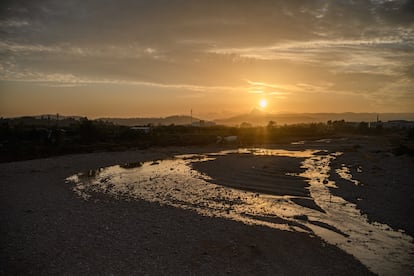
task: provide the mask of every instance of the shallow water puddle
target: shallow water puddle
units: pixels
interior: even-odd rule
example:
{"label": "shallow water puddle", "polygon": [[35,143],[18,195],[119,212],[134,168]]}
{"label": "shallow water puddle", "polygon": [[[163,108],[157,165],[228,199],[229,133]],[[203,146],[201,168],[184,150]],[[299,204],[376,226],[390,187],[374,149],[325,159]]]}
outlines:
{"label": "shallow water puddle", "polygon": [[[332,195],[327,187],[336,185],[333,181],[329,181],[330,161],[341,153],[336,153],[325,156],[313,156],[303,162],[303,166],[307,170],[301,175],[309,179],[311,195],[319,206],[327,212],[325,214],[312,212],[313,219],[325,222],[343,232],[346,235],[338,235],[320,228],[309,225],[315,233],[331,243],[336,245],[356,257],[369,268],[374,272],[383,275],[410,275],[414,270],[414,251],[413,238],[398,231],[392,230],[389,226],[378,223],[369,223],[365,216],[362,216],[356,205],[346,201],[340,197]],[[347,180],[357,184],[360,183],[353,179],[349,171],[346,171],[346,175],[339,175]]]}
{"label": "shallow water puddle", "polygon": [[[352,175],[350,169],[344,164],[341,165],[343,166],[339,169],[337,169],[335,170],[338,175],[343,179],[345,179],[357,185],[359,184],[359,181],[352,178]],[[358,167],[357,170],[359,172],[361,172],[362,171],[360,167]]]}
{"label": "shallow water puddle", "polygon": [[[328,187],[336,187],[335,183],[329,179],[330,162],[342,153],[329,154],[324,151],[315,150],[295,151],[252,148],[217,152],[205,155],[177,155],[173,159],[139,163],[132,163],[102,168],[68,177],[67,181],[76,184],[72,190],[84,199],[88,199],[96,192],[109,194],[116,197],[131,199],[136,198],[195,211],[202,215],[222,217],[239,221],[249,224],[257,224],[284,230],[304,232],[315,234],[353,255],[374,272],[383,275],[407,275],[414,271],[414,246],[411,237],[401,232],[392,230],[386,225],[368,222],[355,205],[331,194]],[[299,174],[286,171],[286,176],[303,177],[309,184],[310,198],[300,198],[289,195],[276,196],[244,191],[213,184],[210,177],[192,169],[191,163],[213,161],[221,155],[236,154],[243,157],[264,156],[277,156],[305,158],[301,166],[306,170]],[[294,202],[312,200],[318,205],[320,210],[307,208]],[[349,170],[339,176],[355,183]]]}

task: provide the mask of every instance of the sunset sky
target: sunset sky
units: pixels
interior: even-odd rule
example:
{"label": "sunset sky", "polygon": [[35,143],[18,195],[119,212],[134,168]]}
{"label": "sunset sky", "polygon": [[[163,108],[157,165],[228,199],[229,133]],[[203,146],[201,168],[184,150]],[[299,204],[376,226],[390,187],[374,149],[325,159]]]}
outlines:
{"label": "sunset sky", "polygon": [[195,116],[210,119],[248,112],[255,108],[261,108],[267,112],[414,112],[414,1],[359,0],[315,1],[210,0],[206,1],[185,0],[138,0],[20,1],[0,1],[0,117],[53,113],[99,117],[140,117],[188,114],[192,108]]}

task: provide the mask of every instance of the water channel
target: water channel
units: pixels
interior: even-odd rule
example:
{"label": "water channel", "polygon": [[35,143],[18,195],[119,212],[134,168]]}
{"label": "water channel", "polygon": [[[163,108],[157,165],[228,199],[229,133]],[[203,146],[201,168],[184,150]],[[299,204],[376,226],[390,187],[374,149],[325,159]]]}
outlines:
{"label": "water channel", "polygon": [[[258,148],[248,148],[205,154],[178,155],[171,159],[112,166],[76,174],[67,178],[67,181],[74,184],[74,192],[87,201],[96,192],[109,194],[120,199],[139,199],[173,206],[194,211],[202,215],[227,218],[249,224],[256,224],[288,231],[304,232],[315,235],[353,255],[375,273],[383,275],[408,275],[414,271],[414,247],[412,238],[401,231],[391,229],[388,225],[375,222],[371,224],[355,205],[330,192],[330,188],[336,188],[335,182],[330,179],[331,163],[341,152],[329,152],[322,150],[282,150]],[[307,189],[310,197],[295,196],[288,194],[278,195],[240,189],[216,184],[213,178],[194,169],[193,165],[200,162],[215,162],[219,157],[233,155],[243,158],[272,157],[277,158],[284,157],[297,158],[303,172],[284,171],[284,177],[300,178],[308,183]],[[348,168],[344,164],[341,169],[336,171],[339,177],[358,185],[359,181],[353,178]],[[312,201],[318,208],[311,208],[305,204],[297,203],[302,201]],[[267,167],[265,171],[256,171],[260,173],[267,173],[277,168]],[[272,181],[266,185],[274,185]]]}

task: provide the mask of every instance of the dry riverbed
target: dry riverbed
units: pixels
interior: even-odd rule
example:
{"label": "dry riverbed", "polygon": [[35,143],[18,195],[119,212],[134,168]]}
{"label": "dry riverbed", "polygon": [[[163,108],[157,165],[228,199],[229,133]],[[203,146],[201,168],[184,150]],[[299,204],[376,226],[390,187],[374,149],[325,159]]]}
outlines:
{"label": "dry riverbed", "polygon": [[[413,188],[407,184],[412,176],[413,160],[404,156],[393,156],[383,142],[354,138],[283,146],[283,150],[258,147],[225,151],[218,147],[195,148],[169,148],[122,152],[85,154],[0,164],[1,228],[1,274],[109,274],[258,274],[365,275],[373,272],[381,274],[398,274],[402,272],[413,272],[412,238],[401,230],[412,234],[410,213],[404,211],[413,209]],[[380,167],[385,175],[388,168],[395,172],[392,193],[382,194],[382,189],[390,185],[386,177],[376,174],[375,166]],[[387,211],[382,212],[378,201],[386,201]],[[385,241],[390,247],[379,249],[378,243]]]}

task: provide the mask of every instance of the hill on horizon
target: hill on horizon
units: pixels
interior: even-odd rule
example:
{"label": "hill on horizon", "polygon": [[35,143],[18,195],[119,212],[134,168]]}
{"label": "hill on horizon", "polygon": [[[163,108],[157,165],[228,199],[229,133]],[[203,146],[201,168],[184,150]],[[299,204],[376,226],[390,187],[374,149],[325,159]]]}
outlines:
{"label": "hill on horizon", "polygon": [[166,117],[145,117],[139,118],[141,117],[129,118],[100,118],[96,120],[100,120],[114,123],[115,124],[127,126],[146,125],[189,125],[200,122],[200,121],[204,121],[208,124],[214,124],[213,122],[193,117],[185,115],[173,115]]}
{"label": "hill on horizon", "polygon": [[414,113],[356,113],[352,112],[338,113],[281,113],[279,114],[262,112],[262,111],[255,109],[252,112],[234,116],[229,118],[213,120],[218,124],[225,125],[233,125],[231,126],[239,125],[243,123],[247,123],[253,125],[267,125],[270,120],[280,125],[288,124],[311,123],[325,123],[330,120],[334,121],[337,120],[344,120],[350,122],[373,122],[377,121],[377,117],[380,121],[401,120],[414,121]]}
{"label": "hill on horizon", "polygon": [[248,113],[242,114],[226,118],[215,119],[211,121],[184,115],[176,115],[164,117],[109,118],[100,118],[98,119],[121,125],[131,126],[138,125],[172,125],[190,125],[192,121],[194,123],[201,121],[205,121],[207,125],[218,124],[216,125],[238,126],[243,123],[247,123],[253,126],[263,126],[268,125],[269,121],[273,121],[277,124],[281,125],[288,124],[313,123],[325,123],[330,120],[344,120],[350,122],[375,122],[378,116],[379,121],[401,120],[414,121],[414,113],[356,113],[352,112],[338,113],[268,113],[255,109]]}
{"label": "hill on horizon", "polygon": [[[93,119],[113,123],[118,125],[129,126],[164,125],[200,125],[209,126],[214,125],[239,126],[244,123],[254,126],[265,126],[271,121],[275,122],[277,125],[309,123],[326,123],[327,121],[344,120],[348,122],[376,122],[377,118],[381,121],[385,122],[393,120],[401,120],[414,121],[414,113],[356,113],[352,112],[338,113],[268,113],[255,109],[249,113],[242,114],[226,118],[222,118],[213,120],[206,120],[199,118],[186,115],[175,115],[164,117],[138,117],[128,118],[106,117]],[[39,121],[56,121],[56,118],[63,123],[65,121],[69,122],[87,117],[81,116],[74,116],[58,115],[47,114],[43,115],[24,116],[9,118],[7,119],[17,120],[35,124]]]}

